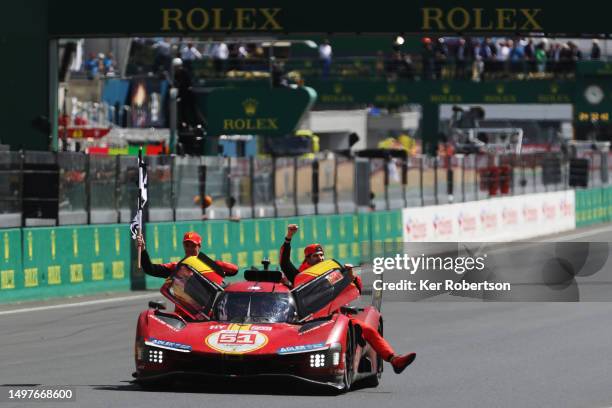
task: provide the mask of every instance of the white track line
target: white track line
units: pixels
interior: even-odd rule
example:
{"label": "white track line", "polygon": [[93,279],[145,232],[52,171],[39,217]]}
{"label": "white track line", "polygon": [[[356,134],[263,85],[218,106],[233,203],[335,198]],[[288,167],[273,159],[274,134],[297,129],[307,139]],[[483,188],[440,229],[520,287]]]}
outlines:
{"label": "white track line", "polygon": [[80,302],[47,306],[32,307],[28,308],[17,309],[5,311],[0,311],[0,315],[6,315],[29,312],[40,311],[44,311],[56,309],[75,307],[109,303],[113,303],[134,300],[146,298],[150,298],[160,294],[155,292],[150,293],[145,295],[136,295],[112,298],[87,301]]}
{"label": "white track line", "polygon": [[612,225],[607,225],[607,226],[594,229],[582,232],[578,232],[570,234],[564,234],[555,238],[558,240],[563,241],[570,240],[578,238],[582,238],[601,233],[608,231],[612,231]]}

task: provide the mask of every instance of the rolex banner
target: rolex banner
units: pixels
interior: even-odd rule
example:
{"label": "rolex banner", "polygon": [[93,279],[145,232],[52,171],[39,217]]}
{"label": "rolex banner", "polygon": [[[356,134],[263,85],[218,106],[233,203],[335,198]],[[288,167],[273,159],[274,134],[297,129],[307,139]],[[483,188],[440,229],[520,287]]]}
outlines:
{"label": "rolex banner", "polygon": [[316,100],[316,93],[312,88],[304,87],[288,88],[217,89],[207,94],[198,94],[198,104],[207,117],[208,125],[208,135],[212,136],[229,135],[246,135],[283,136],[293,133],[305,113],[309,110]]}

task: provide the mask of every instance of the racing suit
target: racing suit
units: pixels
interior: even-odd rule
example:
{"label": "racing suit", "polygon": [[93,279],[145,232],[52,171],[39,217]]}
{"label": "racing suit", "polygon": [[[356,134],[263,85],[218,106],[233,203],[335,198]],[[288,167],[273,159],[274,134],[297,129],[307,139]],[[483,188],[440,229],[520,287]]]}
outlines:
{"label": "racing suit", "polygon": [[302,269],[305,263],[304,261],[299,270],[294,266],[290,259],[291,255],[291,239],[285,238],[284,242],[280,249],[280,267],[283,272],[289,281],[294,285],[295,278]]}
{"label": "racing suit", "polygon": [[[296,277],[302,272],[312,266],[304,260],[301,265],[297,269],[290,260],[291,254],[291,240],[286,238],[284,242],[280,249],[280,265],[281,269],[290,282],[295,286],[305,282],[296,283]],[[361,294],[362,286],[361,279],[358,275],[353,282]]]}
{"label": "racing suit", "polygon": [[[312,266],[305,261],[300,265],[299,269],[294,266],[290,260],[291,250],[290,239],[285,238],[284,242],[280,249],[280,265],[281,269],[285,275],[291,282],[296,287],[309,281],[316,277],[309,274],[300,273]],[[380,334],[376,329],[369,325],[356,319],[349,317],[353,326],[359,328],[362,336],[385,361],[389,361],[394,356],[395,352],[391,346]],[[361,278],[357,276],[354,282],[360,293],[362,289]]]}
{"label": "racing suit", "polygon": [[[395,352],[391,346],[375,328],[366,323],[349,316],[351,322],[366,342],[368,342],[371,346],[385,361],[389,361],[394,356]],[[306,269],[311,265],[306,264],[306,266],[303,270],[304,263],[303,263],[294,281],[296,287],[316,278],[316,276],[301,272]],[[356,277],[355,284],[361,293],[361,280]]]}
{"label": "racing suit", "polygon": [[[157,277],[168,278],[176,268],[178,262],[173,262],[162,264],[153,264],[146,249],[142,251],[142,256],[141,260],[143,269],[146,274]],[[208,278],[212,281],[220,285],[223,284],[223,276],[233,276],[238,272],[237,266],[231,263],[220,261],[214,261],[223,271],[224,275],[222,276],[217,273],[211,273],[206,276]]]}

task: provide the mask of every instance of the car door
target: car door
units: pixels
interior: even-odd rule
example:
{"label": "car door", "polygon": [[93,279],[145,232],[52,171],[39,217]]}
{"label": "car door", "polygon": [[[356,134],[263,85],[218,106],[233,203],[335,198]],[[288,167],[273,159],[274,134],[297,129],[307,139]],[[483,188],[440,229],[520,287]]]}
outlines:
{"label": "car door", "polygon": [[317,317],[331,314],[342,306],[351,302],[359,297],[359,293],[355,285],[351,285],[352,281],[351,275],[336,260],[328,260],[317,264],[310,268],[302,272],[316,277],[310,281],[297,287],[291,291],[295,301],[299,320],[304,320],[310,317]]}
{"label": "car door", "polygon": [[183,312],[196,321],[209,320],[210,313],[218,296],[223,292],[221,286],[204,277],[188,265],[179,263],[175,271],[166,281],[160,290],[161,293],[170,300]]}

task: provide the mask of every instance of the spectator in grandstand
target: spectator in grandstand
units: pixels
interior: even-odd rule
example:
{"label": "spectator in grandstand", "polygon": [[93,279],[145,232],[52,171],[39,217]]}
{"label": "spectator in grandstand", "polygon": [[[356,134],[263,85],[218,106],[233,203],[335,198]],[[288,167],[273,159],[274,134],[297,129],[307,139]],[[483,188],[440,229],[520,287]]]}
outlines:
{"label": "spectator in grandstand", "polygon": [[509,61],[512,73],[515,74],[521,73],[523,71],[524,53],[523,48],[518,41],[515,42],[511,40],[508,41],[509,51]]}
{"label": "spectator in grandstand", "polygon": [[449,54],[448,48],[444,38],[440,37],[436,42],[434,49],[434,63],[435,79],[442,79],[443,73],[445,70]]}
{"label": "spectator in grandstand", "polygon": [[284,87],[288,86],[288,81],[286,76],[284,72],[284,65],[282,61],[279,61],[272,57],[271,73],[271,77],[272,87]]}
{"label": "spectator in grandstand", "polygon": [[593,39],[592,41],[592,45],[590,55],[590,59],[593,60],[599,60],[601,57],[601,48],[600,48],[598,39]]}
{"label": "spectator in grandstand", "polygon": [[319,58],[321,65],[322,72],[322,76],[325,80],[329,77],[331,67],[333,51],[329,40],[325,39],[319,46],[318,50],[319,52]]}
{"label": "spectator in grandstand", "polygon": [[227,61],[229,57],[229,49],[226,43],[222,42],[215,44],[212,49],[213,65],[214,63],[215,72],[217,76],[221,76],[226,70]]}
{"label": "spectator in grandstand", "polygon": [[567,74],[571,74],[575,73],[577,66],[577,62],[583,59],[582,53],[580,49],[578,48],[577,44],[570,40],[567,44],[569,51],[568,53],[569,57],[567,69]]}
{"label": "spectator in grandstand", "polygon": [[561,44],[557,43],[553,43],[550,48],[548,52],[547,57],[551,70],[556,77],[561,73],[561,59],[562,49]]}
{"label": "spectator in grandstand", "polygon": [[203,55],[199,51],[194,45],[193,43],[189,42],[182,48],[180,53],[184,68],[191,73],[192,71],[192,62],[201,59]]}
{"label": "spectator in grandstand", "polygon": [[577,44],[570,40],[567,44],[570,51],[570,59],[575,62],[583,59],[582,52],[577,45]]}
{"label": "spectator in grandstand", "polygon": [[163,37],[156,40],[152,47],[155,51],[154,64],[154,68],[155,72],[161,72],[165,71],[169,72],[171,64],[171,44]]}
{"label": "spectator in grandstand", "polygon": [[426,37],[422,39],[423,47],[421,54],[422,65],[423,75],[424,79],[433,79],[434,71],[434,54],[432,42],[431,38]]}
{"label": "spectator in grandstand", "polygon": [[464,38],[460,38],[454,54],[455,62],[455,79],[466,79],[466,67],[470,58],[470,50]]}
{"label": "spectator in grandstand", "polygon": [[181,58],[175,58],[172,63],[174,70],[174,85],[178,90],[178,121],[181,128],[194,127],[203,123],[203,118],[196,106],[195,97],[192,90],[192,84],[191,73],[184,68]]}
{"label": "spectator in grandstand", "polygon": [[399,50],[394,51],[393,55],[389,63],[388,72],[391,79],[403,78],[404,79],[411,79],[413,76],[413,71],[412,60],[409,55],[404,53],[398,49]]}
{"label": "spectator in grandstand", "polygon": [[114,58],[113,53],[110,51],[104,56],[103,61],[104,74],[107,76],[114,76],[116,67],[115,69],[116,62]]}
{"label": "spectator in grandstand", "polygon": [[483,55],[484,47],[479,40],[475,40],[473,46],[473,61],[471,69],[473,74],[471,76],[472,80],[477,82],[481,80],[484,69],[484,60],[483,62],[484,57]]}
{"label": "spectator in grandstand", "polygon": [[239,44],[237,48],[237,53],[238,63],[239,69],[243,70],[246,68],[248,59],[250,58],[250,55],[247,46],[244,44]]}
{"label": "spectator in grandstand", "polygon": [[487,77],[494,76],[497,69],[497,47],[491,38],[487,37],[481,47],[480,54],[482,58],[483,64],[483,71],[485,74],[483,78]]}
{"label": "spectator in grandstand", "polygon": [[535,47],[532,39],[530,39],[526,41],[526,42],[523,49],[524,51],[524,58],[526,63],[526,67],[528,72],[533,72],[536,70],[535,55]]}
{"label": "spectator in grandstand", "polygon": [[537,73],[542,74],[546,71],[547,56],[545,48],[545,44],[544,42],[540,42],[536,47],[535,52],[535,60],[537,68]]}
{"label": "spectator in grandstand", "polygon": [[497,72],[503,73],[503,76],[506,76],[509,66],[509,61],[510,49],[512,41],[510,40],[502,40],[498,42],[498,47],[499,51],[497,55]]}
{"label": "spectator in grandstand", "polygon": [[84,64],[84,68],[88,79],[95,79],[98,77],[99,73],[99,65],[98,60],[95,53],[91,52],[89,55],[89,57],[85,60]]}

